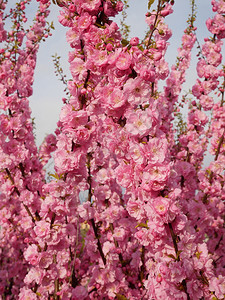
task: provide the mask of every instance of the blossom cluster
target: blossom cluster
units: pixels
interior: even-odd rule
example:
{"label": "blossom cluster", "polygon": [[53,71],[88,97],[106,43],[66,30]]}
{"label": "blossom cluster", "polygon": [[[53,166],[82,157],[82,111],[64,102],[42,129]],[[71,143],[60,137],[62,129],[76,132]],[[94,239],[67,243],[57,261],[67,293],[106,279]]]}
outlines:
{"label": "blossom cluster", "polygon": [[[63,104],[55,134],[48,135],[38,151],[35,145],[28,99],[31,94],[38,44],[47,31],[46,19],[48,15],[50,2],[46,0],[38,1],[40,6],[33,26],[26,33],[20,24],[26,23],[25,8],[29,0],[24,0],[10,13],[17,17],[15,32],[7,32],[4,28],[4,0],[0,5],[0,38],[7,46],[1,50],[0,83],[0,139],[1,194],[0,219],[0,254],[1,266],[0,289],[3,299],[78,299],[82,300],[95,299],[224,299],[225,293],[224,220],[225,206],[224,172],[225,154],[224,86],[225,70],[221,67],[222,59],[221,49],[225,32],[224,24],[225,2],[212,0],[212,6],[215,16],[206,22],[209,31],[214,37],[205,39],[197,66],[198,79],[192,89],[193,100],[190,104],[186,129],[177,134],[173,121],[191,58],[191,51],[196,41],[196,29],[192,15],[182,38],[182,43],[178,51],[177,64],[170,69],[164,57],[172,34],[164,19],[173,12],[173,0],[158,0],[158,7],[145,15],[149,30],[143,43],[136,36],[124,44],[118,25],[111,19],[123,9],[123,2],[114,0],[72,0],[56,1],[61,8],[59,22],[68,29],[66,37],[71,49],[68,57],[72,79],[66,84],[70,94]],[[55,172],[51,181],[46,181],[44,167],[53,154]],[[202,167],[208,144],[214,159],[206,169]],[[159,81],[165,81],[164,89],[160,92]],[[212,118],[208,117],[207,111],[212,111]],[[216,90],[218,99],[211,95]]]}

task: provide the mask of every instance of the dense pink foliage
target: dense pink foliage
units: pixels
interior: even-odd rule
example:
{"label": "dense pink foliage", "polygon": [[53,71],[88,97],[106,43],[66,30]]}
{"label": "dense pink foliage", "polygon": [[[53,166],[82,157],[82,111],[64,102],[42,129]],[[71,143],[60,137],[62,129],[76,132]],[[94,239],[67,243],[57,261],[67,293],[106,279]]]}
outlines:
{"label": "dense pink foliage", "polygon": [[[49,0],[40,0],[34,24],[26,31],[23,27],[27,20],[25,13],[26,6],[31,0],[20,1],[9,13],[5,12],[7,0],[0,0],[0,40],[3,46],[0,51],[0,217],[0,299],[77,299],[81,300],[96,299],[140,300],[155,299],[225,299],[225,229],[224,225],[225,209],[224,167],[225,163],[225,121],[224,90],[225,66],[221,66],[223,38],[225,38],[225,0],[212,1],[213,18],[206,21],[207,28],[213,36],[205,39],[196,69],[198,77],[192,89],[193,99],[189,106],[187,128],[177,133],[173,121],[180,102],[182,86],[191,60],[191,51],[196,41],[193,17],[184,33],[176,64],[170,69],[165,59],[168,41],[172,34],[165,22],[165,17],[173,12],[173,0],[159,0],[157,10],[145,14],[149,32],[142,44],[137,37],[132,38],[128,44],[124,46],[117,24],[111,20],[123,7],[122,2],[114,0],[55,0],[61,8],[59,22],[68,28],[67,40],[71,47],[69,58],[72,80],[68,81],[69,97],[64,102],[55,134],[48,135],[38,151],[35,143],[28,98],[32,95],[32,87],[39,42],[50,35],[46,18],[49,13]],[[44,167],[53,153],[55,172],[51,181],[46,181]],[[204,170],[202,161],[208,148],[213,157],[212,162]],[[12,18],[13,30],[8,31],[4,28],[6,18]],[[162,93],[157,87],[160,80],[165,80]],[[80,202],[81,195],[86,196],[85,202]]]}

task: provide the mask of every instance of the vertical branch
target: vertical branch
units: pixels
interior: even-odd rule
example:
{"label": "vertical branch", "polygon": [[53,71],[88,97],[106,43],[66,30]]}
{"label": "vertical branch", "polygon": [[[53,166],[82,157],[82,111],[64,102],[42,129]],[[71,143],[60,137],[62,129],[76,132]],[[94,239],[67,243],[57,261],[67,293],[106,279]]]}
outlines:
{"label": "vertical branch", "polygon": [[215,161],[217,161],[218,157],[219,156],[221,147],[224,141],[225,129],[224,129],[223,133],[219,140],[218,148],[217,148],[215,157]]}
{"label": "vertical branch", "polygon": [[[221,91],[221,96],[222,94],[221,101],[221,105],[220,105],[222,108],[225,101],[224,98],[225,84],[225,77],[224,75],[224,79]],[[223,70],[225,74],[225,66],[223,66]]]}
{"label": "vertical branch", "polygon": [[[56,294],[59,292],[59,279],[57,279],[59,278],[55,279],[54,284],[54,288],[55,286],[54,291],[54,300],[59,300],[60,298],[58,297],[60,296]],[[56,258],[56,254],[55,253],[53,257],[53,261],[56,265],[57,263]]]}
{"label": "vertical branch", "polygon": [[[171,223],[167,224],[169,225],[169,230],[172,238],[173,244],[175,250],[176,256],[176,260],[179,261],[180,261],[180,254],[178,249],[177,240],[178,237],[177,236],[174,232],[173,228]],[[181,285],[187,296],[187,300],[190,300],[191,299],[189,293],[188,294],[187,289],[186,280],[184,279],[181,284]]]}
{"label": "vertical branch", "polygon": [[145,264],[145,248],[146,247],[142,246],[141,251],[141,260],[142,264],[140,272],[140,279],[142,288],[144,287],[143,282],[144,277],[145,279],[145,273],[146,269]]}
{"label": "vertical branch", "polygon": [[75,275],[75,265],[77,249],[79,240],[79,217],[78,215],[77,221],[77,225],[76,242],[74,252],[74,256],[72,260],[72,256],[71,247],[70,249],[70,253],[72,262],[72,266],[70,280],[68,281],[70,281],[73,288],[74,288],[78,285],[78,281]]}
{"label": "vertical branch", "polygon": [[153,26],[153,28],[150,33],[147,45],[147,49],[148,49],[151,43],[151,41],[153,34],[156,29],[156,25],[159,17],[159,14],[161,10],[161,0],[158,0],[157,12],[156,15],[155,20]]}
{"label": "vertical branch", "polygon": [[[95,236],[95,237],[97,240],[97,244],[98,250],[103,261],[104,265],[106,265],[106,259],[104,255],[100,241],[100,237],[98,233],[98,229],[95,223],[94,219],[90,219],[91,223]],[[88,201],[91,202],[92,194],[92,186],[91,169],[91,163],[92,155],[93,154],[89,153],[87,155],[87,161],[88,175],[88,179],[87,179],[89,186]]]}
{"label": "vertical branch", "polygon": [[92,227],[94,231],[95,237],[97,240],[97,244],[98,250],[102,259],[102,260],[105,266],[106,264],[106,259],[104,255],[100,241],[100,236],[98,234],[98,230],[95,224],[94,219],[89,220],[91,221]]}
{"label": "vertical branch", "polygon": [[169,228],[173,243],[176,255],[177,260],[180,261],[180,259],[178,249],[177,241],[177,237],[174,232],[173,229],[172,225],[171,223],[167,224],[169,225]]}
{"label": "vertical branch", "polygon": [[[125,266],[126,262],[125,262],[121,253],[119,253],[119,259],[122,266]],[[111,224],[109,226],[112,233],[113,235],[114,231],[114,228],[113,223],[109,223]],[[119,244],[117,240],[114,238],[113,238],[115,246],[117,247],[115,248],[119,248]]]}
{"label": "vertical branch", "polygon": [[120,20],[121,32],[124,39],[127,40],[129,39],[130,26],[126,24],[127,14],[127,10],[129,7],[129,3],[128,5],[129,0],[123,0],[124,7],[122,13],[122,20]]}
{"label": "vertical branch", "polygon": [[[214,161],[217,161],[218,157],[219,156],[221,147],[224,141],[225,130],[225,128],[221,137],[220,136],[218,147],[217,147]],[[214,173],[215,172],[211,171],[209,177],[209,181],[210,185],[212,184],[213,180]],[[202,199],[203,203],[206,204],[208,203],[207,197],[208,199],[208,194],[205,194]]]}
{"label": "vertical branch", "polygon": [[[7,172],[8,177],[10,180],[12,184],[13,186],[14,184],[14,190],[19,197],[20,195],[20,193],[18,189],[15,185],[14,179],[13,178],[8,168],[5,168],[6,174]],[[27,205],[26,206],[23,202],[23,205],[26,210],[28,214],[31,218],[33,223],[35,223],[35,219]]]}

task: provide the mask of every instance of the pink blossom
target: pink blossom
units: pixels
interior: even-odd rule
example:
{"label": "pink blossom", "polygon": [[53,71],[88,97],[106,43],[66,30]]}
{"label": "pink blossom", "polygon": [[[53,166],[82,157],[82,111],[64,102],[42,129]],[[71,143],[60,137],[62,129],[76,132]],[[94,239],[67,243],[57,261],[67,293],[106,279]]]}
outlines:
{"label": "pink blossom", "polygon": [[25,283],[28,284],[35,282],[38,284],[41,284],[42,279],[44,275],[44,273],[42,269],[36,267],[31,269],[30,270],[27,274],[24,280]]}
{"label": "pink blossom", "polygon": [[37,236],[41,238],[43,238],[47,236],[50,232],[50,224],[43,220],[40,221],[36,223],[38,224],[34,227],[34,231]]}
{"label": "pink blossom", "polygon": [[86,10],[92,12],[92,11],[96,11],[98,9],[101,4],[101,0],[86,0],[82,1],[81,7]]}
{"label": "pink blossom", "polygon": [[124,87],[124,93],[126,96],[129,103],[134,106],[135,105],[140,105],[147,102],[150,96],[150,91],[148,85],[140,78],[137,78],[133,79],[128,79]]}
{"label": "pink blossom", "polygon": [[169,206],[169,199],[167,198],[162,197],[158,197],[154,199],[153,204],[155,210],[158,214],[163,216],[164,215],[167,213]]}
{"label": "pink blossom", "polygon": [[120,70],[126,70],[130,67],[132,60],[130,54],[127,52],[121,52],[116,61],[116,67]]}
{"label": "pink blossom", "polygon": [[151,131],[152,127],[152,120],[149,111],[145,111],[143,112],[139,110],[138,110],[134,112],[133,111],[129,111],[126,113],[127,121],[125,129],[132,135],[136,135],[141,137],[148,134]]}
{"label": "pink blossom", "polygon": [[74,78],[78,78],[80,80],[84,79],[87,74],[86,66],[85,62],[81,59],[79,58],[75,58],[71,63],[70,67],[71,73]]}
{"label": "pink blossom", "polygon": [[211,110],[212,108],[214,103],[213,98],[207,95],[201,95],[200,98],[200,102],[204,110]]}
{"label": "pink blossom", "polygon": [[115,249],[115,245],[111,242],[110,241],[106,241],[103,246],[103,251],[105,255],[106,255],[111,252]]}
{"label": "pink blossom", "polygon": [[86,11],[85,13],[81,15],[78,21],[78,23],[79,29],[84,30],[88,28],[92,23],[92,19],[91,15],[89,15]]}
{"label": "pink blossom", "polygon": [[41,269],[46,268],[47,268],[52,264],[53,260],[52,255],[49,253],[43,252],[45,253],[41,253],[39,263],[39,265]]}
{"label": "pink blossom", "polygon": [[116,168],[115,172],[118,183],[124,187],[124,188],[129,187],[133,180],[133,170],[132,166],[128,164],[122,163]]}
{"label": "pink blossom", "polygon": [[142,164],[145,160],[144,155],[143,144],[130,144],[129,149],[129,155],[126,156],[131,159],[136,163],[139,164]]}
{"label": "pink blossom", "polygon": [[173,13],[172,5],[170,4],[166,4],[162,11],[160,12],[163,17],[164,17],[172,13]]}
{"label": "pink blossom", "polygon": [[99,50],[95,50],[93,51],[92,60],[88,62],[90,63],[94,62],[93,63],[98,66],[105,66],[108,62],[108,54],[106,50],[98,51]]}
{"label": "pink blossom", "polygon": [[75,29],[71,28],[67,31],[66,36],[67,42],[69,43],[71,47],[75,47],[76,44],[79,40],[80,35],[79,34]]}
{"label": "pink blossom", "polygon": [[137,37],[133,37],[130,41],[130,45],[135,46],[137,46],[139,43],[139,38]]}
{"label": "pink blossom", "polygon": [[168,143],[166,139],[164,138],[151,138],[148,143],[143,147],[143,151],[148,159],[152,164],[159,163],[163,163],[161,162],[165,161],[167,154]]}
{"label": "pink blossom", "polygon": [[139,220],[143,218],[144,214],[143,204],[141,200],[140,199],[136,199],[133,197],[132,197],[128,200],[127,205],[127,210],[130,215],[136,219]]}
{"label": "pink blossom", "polygon": [[223,38],[225,37],[224,32],[225,27],[224,23],[225,18],[224,16],[220,14],[216,14],[213,19],[210,19],[210,18],[206,21],[206,25],[209,31],[213,34],[219,35],[218,36],[219,38]]}
{"label": "pink blossom", "polygon": [[193,280],[187,282],[187,290],[189,294],[192,299],[198,299],[202,298],[203,294],[202,286],[201,285],[199,281],[194,279],[191,279]]}
{"label": "pink blossom", "polygon": [[38,300],[38,298],[36,294],[36,292],[35,294],[32,290],[25,287],[24,287],[20,289],[19,298],[17,299],[22,300]]}
{"label": "pink blossom", "polygon": [[[112,16],[114,17],[116,14],[115,6],[113,6],[112,2],[108,0],[106,0],[103,5],[105,15],[109,17]],[[119,9],[119,6],[118,7]]]}
{"label": "pink blossom", "polygon": [[163,189],[168,178],[170,173],[170,166],[169,164],[165,165],[161,164],[158,164],[154,165],[149,165],[143,172],[142,187],[147,191],[153,190],[156,191]]}
{"label": "pink blossom", "polygon": [[222,299],[224,298],[225,290],[225,280],[223,276],[221,275],[219,275],[218,278],[214,277],[211,278],[209,282],[209,290],[213,292],[215,292],[215,294],[218,299]]}
{"label": "pink blossom", "polygon": [[90,202],[86,202],[81,205],[79,205],[77,209],[79,214],[81,218],[85,220],[89,220],[93,218],[93,214],[94,212]]}
{"label": "pink blossom", "polygon": [[109,101],[108,103],[111,108],[115,109],[120,108],[125,104],[126,100],[124,93],[121,89],[117,88],[116,88],[110,93],[109,97]]}
{"label": "pink blossom", "polygon": [[118,241],[122,241],[124,240],[126,236],[126,232],[124,228],[122,227],[118,227],[120,228],[116,228],[114,231],[113,237]]}
{"label": "pink blossom", "polygon": [[33,265],[37,265],[39,261],[39,254],[37,249],[38,249],[36,245],[34,244],[30,245],[29,245],[27,249],[24,252],[24,257],[29,263]]}

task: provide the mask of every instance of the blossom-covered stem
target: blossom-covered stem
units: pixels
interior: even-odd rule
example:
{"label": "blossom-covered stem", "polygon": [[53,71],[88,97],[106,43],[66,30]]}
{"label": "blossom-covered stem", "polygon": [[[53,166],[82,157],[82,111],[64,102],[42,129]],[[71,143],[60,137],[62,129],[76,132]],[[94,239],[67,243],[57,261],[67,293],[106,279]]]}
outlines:
{"label": "blossom-covered stem", "polygon": [[[14,180],[8,168],[5,168],[6,174],[7,172],[8,177],[10,180],[13,186],[15,184]],[[16,189],[16,193],[17,193],[19,197],[20,193],[16,187],[13,188]]]}
{"label": "blossom-covered stem", "polygon": [[145,273],[146,269],[145,264],[145,246],[142,246],[141,249],[141,260],[142,264],[140,269],[140,273],[139,275],[142,288],[144,288],[143,280],[145,279]]}
{"label": "blossom-covered stem", "polygon": [[[58,300],[60,299],[59,295],[56,294],[59,292],[59,279],[57,279],[59,278],[55,279],[54,284],[54,300]],[[54,253],[53,257],[53,261],[56,265],[57,261],[56,256]]]}
{"label": "blossom-covered stem", "polygon": [[217,161],[218,157],[220,154],[220,150],[222,145],[224,141],[225,132],[225,128],[221,137],[220,137],[218,146],[216,152],[215,159],[213,160]]}
{"label": "blossom-covered stem", "polygon": [[[9,179],[10,179],[11,182],[14,187],[14,190],[18,196],[20,196],[20,192],[16,186],[15,185],[14,179],[13,178],[8,168],[5,169]],[[30,210],[27,205],[23,203],[23,205],[26,210],[28,214],[31,218],[33,223],[35,223],[35,219],[32,214]]]}
{"label": "blossom-covered stem", "polygon": [[100,237],[98,233],[98,230],[95,223],[94,219],[92,219],[90,220],[95,236],[95,237],[97,240],[97,244],[98,250],[102,259],[102,260],[104,264],[105,266],[106,264],[106,259],[103,252],[100,240]]}
{"label": "blossom-covered stem", "polygon": [[56,216],[55,212],[53,212],[50,225],[50,228],[52,228],[55,221]]}
{"label": "blossom-covered stem", "polygon": [[[174,1],[158,0],[158,10],[145,15],[150,31],[150,39],[141,45],[138,38],[133,38],[128,45],[124,46],[118,27],[111,19],[122,9],[122,2],[114,0],[56,1],[64,7],[58,19],[64,26],[68,26],[67,39],[73,49],[69,54],[70,71],[73,79],[66,82],[71,96],[64,103],[56,132],[45,141],[39,152],[40,164],[34,147],[30,153],[26,147],[24,157],[20,158],[20,150],[15,158],[10,151],[12,147],[29,145],[21,131],[17,133],[18,116],[23,120],[25,105],[27,114],[21,129],[25,126],[30,115],[25,95],[29,96],[32,90],[24,89],[24,81],[17,75],[18,84],[12,89],[10,83],[14,76],[27,71],[23,55],[21,59],[23,66],[13,69],[14,74],[5,83],[7,91],[0,84],[0,93],[8,99],[1,104],[8,116],[3,115],[0,135],[6,147],[1,147],[4,172],[0,173],[4,191],[0,198],[4,205],[1,211],[5,236],[3,246],[5,253],[15,250],[15,259],[21,259],[24,275],[19,283],[14,282],[13,288],[19,287],[14,294],[20,299],[72,299],[76,300],[113,299],[211,299],[213,292],[218,299],[223,299],[224,269],[223,256],[224,234],[223,223],[224,207],[221,199],[224,197],[223,164],[224,137],[219,147],[223,130],[223,112],[218,103],[213,107],[215,113],[214,124],[210,126],[208,140],[212,134],[212,152],[216,158],[210,170],[200,173],[199,168],[202,161],[202,149],[206,143],[206,138],[198,146],[199,137],[205,137],[204,127],[208,121],[201,108],[208,108],[207,87],[210,92],[216,85],[218,76],[225,76],[216,68],[221,59],[221,41],[214,39],[206,43],[202,50],[208,61],[201,61],[198,67],[199,76],[206,78],[196,88],[202,105],[192,104],[187,130],[179,137],[180,147],[176,147],[172,125],[174,106],[178,101],[181,89],[190,60],[190,53],[195,41],[194,10],[182,40],[177,64],[170,72],[164,56],[172,33],[164,21],[164,17],[171,13]],[[53,150],[55,161],[55,180],[44,182],[43,167]],[[219,36],[223,37],[223,17],[224,1],[211,1],[222,13],[212,21],[207,21],[212,30],[218,30],[217,22],[222,28]],[[21,227],[20,252],[16,249],[14,230]],[[8,78],[9,69],[3,54],[1,59],[6,65],[1,76]],[[158,80],[166,80],[164,93],[158,91]],[[31,35],[27,49],[28,53],[38,35]],[[34,223],[23,206],[23,202],[31,211],[36,223]],[[201,202],[204,193],[210,196],[207,205]],[[12,277],[11,273],[3,284],[8,287]],[[86,201],[79,202],[83,191],[87,197]],[[34,66],[36,57],[28,56]],[[16,98],[9,98],[11,89]],[[9,247],[7,243],[12,236],[13,238]],[[14,209],[19,202],[19,211]],[[5,209],[9,203],[11,211]],[[8,144],[8,136],[13,142]],[[48,0],[41,0],[42,5]]]}
{"label": "blossom-covered stem", "polygon": [[[175,250],[176,256],[176,260],[179,261],[180,261],[180,254],[178,248],[177,241],[178,237],[174,232],[173,228],[172,223],[168,223],[170,233],[172,238],[173,244]],[[186,281],[187,280],[183,279],[182,283],[181,283],[185,292],[187,296],[187,300],[190,300],[190,296],[187,290],[187,286]]]}
{"label": "blossom-covered stem", "polygon": [[[104,264],[105,266],[106,264],[106,259],[103,252],[102,247],[100,240],[100,235],[99,237],[98,229],[93,218],[90,220],[94,233],[95,237],[97,240],[97,244],[98,250]],[[91,202],[92,194],[92,186],[91,169],[91,163],[92,155],[93,154],[89,153],[87,155],[87,162],[88,176],[87,181],[89,185],[88,196],[88,201]]]}
{"label": "blossom-covered stem", "polygon": [[151,43],[151,40],[153,36],[154,32],[157,28],[157,26],[156,26],[160,12],[161,8],[161,2],[163,1],[159,0],[158,1],[157,10],[154,23],[153,26],[153,27],[150,33],[147,44],[147,49],[148,49]]}
{"label": "blossom-covered stem", "polygon": [[190,27],[192,28],[194,27],[194,23],[196,19],[196,7],[195,0],[191,0],[191,10],[190,23]]}
{"label": "blossom-covered stem", "polygon": [[[220,104],[221,108],[224,104],[225,100],[224,101],[225,87],[225,75],[224,78],[222,87],[221,96],[222,94],[221,101],[221,106]],[[225,66],[223,67],[224,69],[225,72]]]}
{"label": "blossom-covered stem", "polygon": [[[215,152],[215,156],[214,161],[217,161],[220,154],[220,150],[222,145],[223,145],[225,133],[225,128],[223,132],[223,133],[219,140],[218,146]],[[210,171],[209,180],[209,184],[212,185],[214,174],[214,173],[211,169]],[[204,195],[202,199],[203,203],[207,204],[208,203],[208,199],[207,201],[209,195],[207,193],[205,194]]]}
{"label": "blossom-covered stem", "polygon": [[[122,266],[124,266],[124,262],[123,257],[121,253],[119,253],[119,259]],[[110,223],[109,226],[112,233],[113,235],[114,231],[114,228],[113,223]],[[114,239],[114,243],[117,249],[118,247],[119,249],[119,245],[118,242],[114,237],[113,241]]]}
{"label": "blossom-covered stem", "polygon": [[77,225],[76,238],[76,242],[74,251],[74,255],[72,254],[71,245],[70,248],[71,264],[72,264],[70,280],[68,281],[70,282],[72,287],[74,288],[78,285],[78,281],[75,274],[75,263],[77,255],[77,249],[79,245],[79,217],[78,215],[77,221]]}
{"label": "blossom-covered stem", "polygon": [[35,219],[32,214],[27,205],[25,204],[23,204],[23,205],[26,210],[28,214],[31,218],[33,223],[35,223]]}
{"label": "blossom-covered stem", "polygon": [[172,238],[173,244],[175,251],[177,261],[180,261],[179,250],[178,252],[177,238],[176,234],[175,234],[171,223],[168,224],[170,232]]}
{"label": "blossom-covered stem", "polygon": [[88,201],[91,202],[92,194],[92,183],[91,168],[91,163],[92,155],[93,154],[89,153],[87,155],[87,164],[88,174],[87,183],[89,184],[88,197]]}

